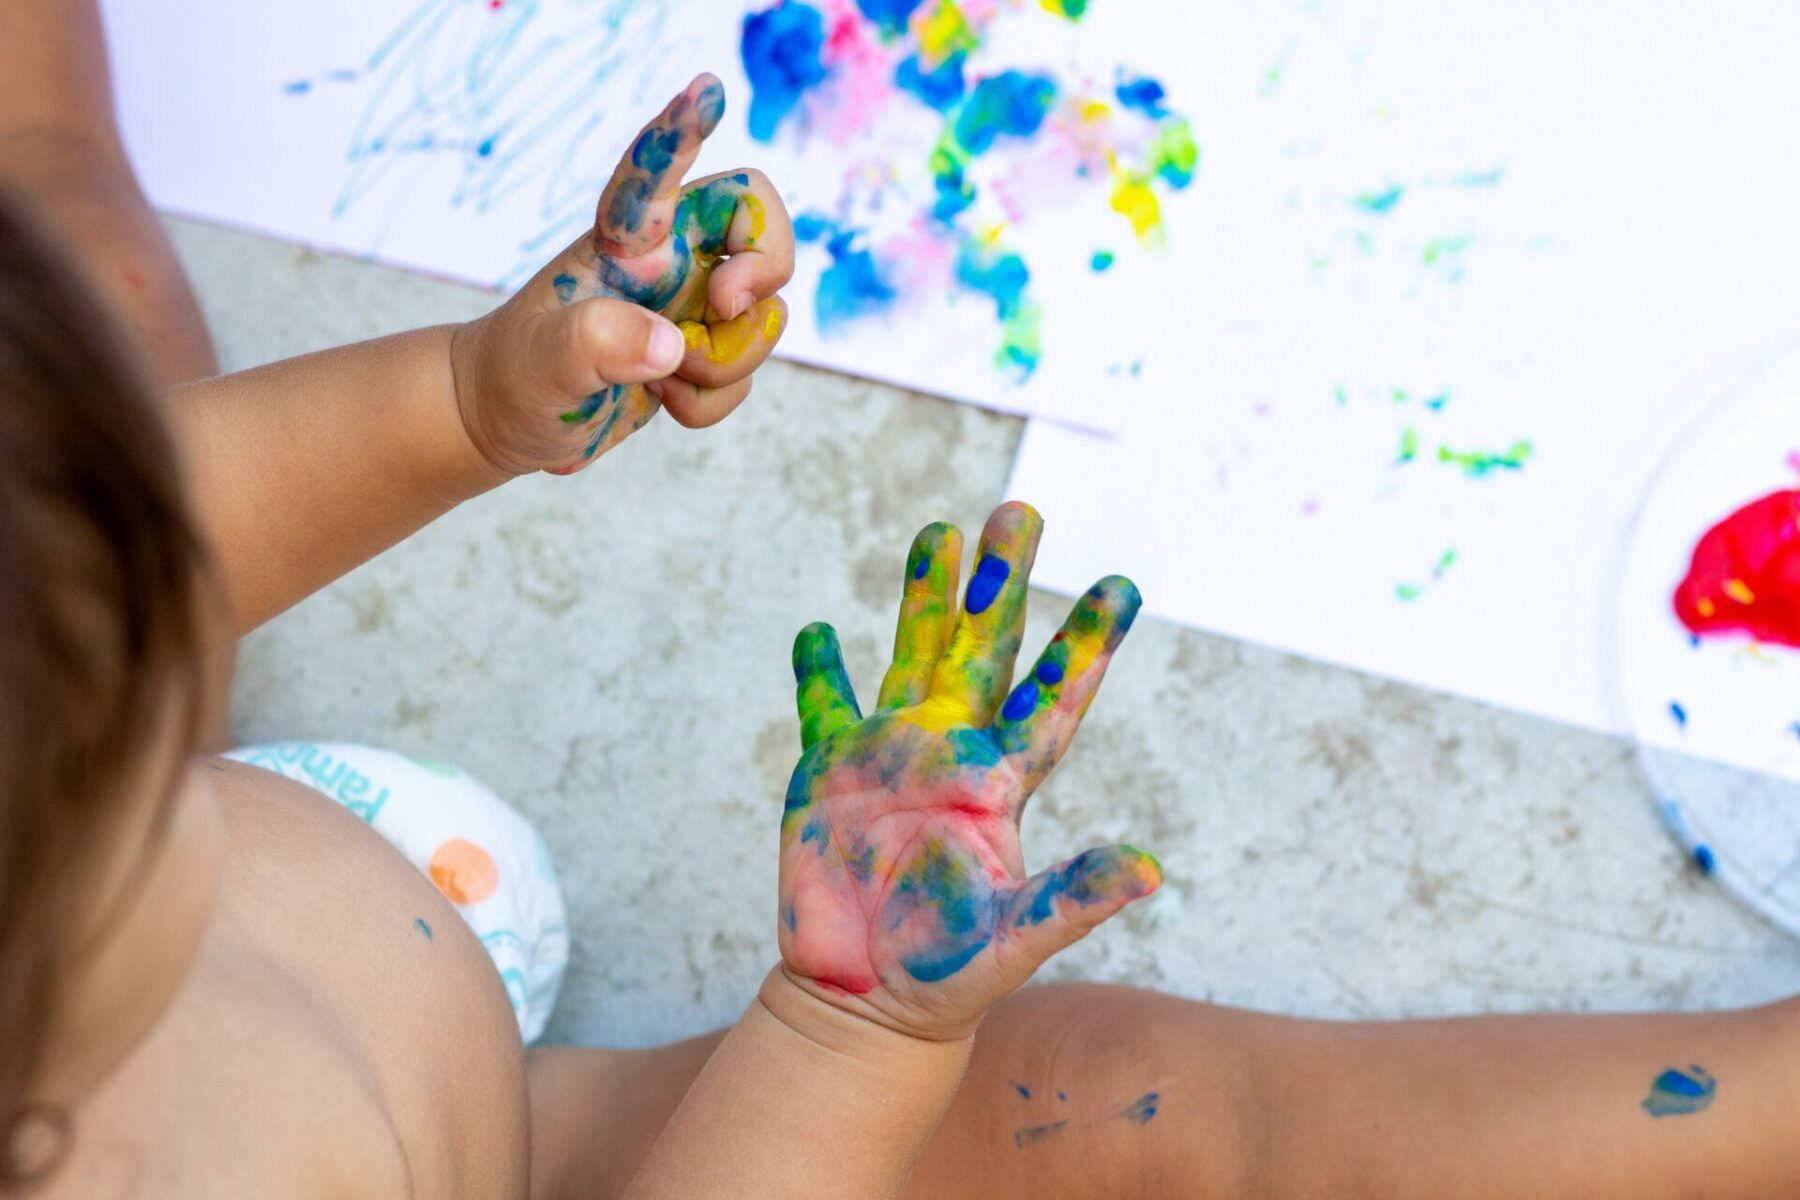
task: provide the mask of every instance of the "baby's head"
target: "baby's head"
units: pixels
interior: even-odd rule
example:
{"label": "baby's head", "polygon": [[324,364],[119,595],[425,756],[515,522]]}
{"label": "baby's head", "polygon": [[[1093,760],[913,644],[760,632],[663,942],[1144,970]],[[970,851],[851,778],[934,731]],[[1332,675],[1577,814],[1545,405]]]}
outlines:
{"label": "baby's head", "polygon": [[150,393],[97,304],[17,203],[0,195],[0,851],[0,1190],[49,1167],[67,1144],[66,1108],[123,1056],[160,1013],[185,971],[210,907],[215,870],[209,793],[187,778],[199,684],[196,670],[205,580],[200,546],[184,504],[174,452]]}

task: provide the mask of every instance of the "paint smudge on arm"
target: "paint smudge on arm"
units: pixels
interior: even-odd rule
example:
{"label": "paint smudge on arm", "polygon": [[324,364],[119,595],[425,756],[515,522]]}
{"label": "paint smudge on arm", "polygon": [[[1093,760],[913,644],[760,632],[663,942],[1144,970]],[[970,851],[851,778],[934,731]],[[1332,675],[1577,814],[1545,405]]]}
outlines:
{"label": "paint smudge on arm", "polygon": [[1052,1123],[1021,1129],[1014,1133],[1015,1148],[1023,1149],[1040,1144],[1063,1132],[1070,1125],[1068,1120],[1060,1120]]}
{"label": "paint smudge on arm", "polygon": [[1689,1115],[1703,1111],[1712,1104],[1717,1088],[1717,1080],[1700,1066],[1691,1064],[1686,1070],[1668,1069],[1653,1080],[1649,1094],[1641,1103],[1641,1107],[1654,1118]]}
{"label": "paint smudge on arm", "polygon": [[417,917],[413,923],[414,927],[425,937],[427,941],[434,941],[434,936],[433,929],[429,922],[422,917]]}
{"label": "paint smudge on arm", "polygon": [[1149,1124],[1157,1115],[1160,1102],[1160,1092],[1150,1091],[1143,1094],[1116,1114],[1120,1118],[1141,1125]]}

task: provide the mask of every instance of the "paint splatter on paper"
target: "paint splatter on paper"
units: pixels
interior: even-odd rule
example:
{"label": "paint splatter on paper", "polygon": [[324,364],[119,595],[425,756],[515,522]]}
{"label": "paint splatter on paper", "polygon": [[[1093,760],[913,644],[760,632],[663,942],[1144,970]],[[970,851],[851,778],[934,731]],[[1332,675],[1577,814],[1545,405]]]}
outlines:
{"label": "paint splatter on paper", "polygon": [[1784,489],[1764,496],[1741,507],[1708,529],[1696,544],[1687,573],[1674,592],[1673,605],[1679,621],[1697,638],[1740,635],[1771,644],[1800,648],[1800,490]]}
{"label": "paint splatter on paper", "polygon": [[[751,88],[750,131],[757,139],[835,155],[845,166],[835,199],[800,215],[804,241],[823,245],[829,258],[817,281],[816,320],[825,335],[964,296],[986,306],[996,330],[993,366],[1002,377],[1019,383],[1032,376],[1047,352],[1040,333],[1046,303],[1078,303],[1078,297],[1038,295],[1025,253],[1008,243],[1007,231],[1079,195],[1099,188],[1134,244],[1156,248],[1168,239],[1162,198],[1191,185],[1200,153],[1190,122],[1174,108],[1164,83],[1120,65],[1109,82],[1096,82],[1059,65],[1007,62],[995,48],[1009,22],[1082,21],[1086,2],[998,3],[983,0],[779,0],[744,16],[741,53]],[[1111,269],[1120,252],[1106,248],[1088,256],[1094,273]]]}

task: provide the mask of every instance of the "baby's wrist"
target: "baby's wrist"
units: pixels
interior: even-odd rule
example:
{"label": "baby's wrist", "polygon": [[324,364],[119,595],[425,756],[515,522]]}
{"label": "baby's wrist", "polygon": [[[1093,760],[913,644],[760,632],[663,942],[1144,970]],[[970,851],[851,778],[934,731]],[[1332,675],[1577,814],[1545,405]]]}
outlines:
{"label": "baby's wrist", "polygon": [[913,1065],[928,1059],[965,1062],[973,1043],[973,1031],[933,1038],[907,1032],[829,1002],[778,966],[765,978],[756,1002],[772,1016],[799,1036],[828,1053],[845,1056],[878,1068],[894,1064]]}

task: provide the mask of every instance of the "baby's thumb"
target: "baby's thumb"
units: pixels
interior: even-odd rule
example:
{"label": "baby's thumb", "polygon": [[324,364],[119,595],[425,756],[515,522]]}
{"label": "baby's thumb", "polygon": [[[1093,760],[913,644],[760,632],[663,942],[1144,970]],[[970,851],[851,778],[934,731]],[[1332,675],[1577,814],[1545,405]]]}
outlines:
{"label": "baby's thumb", "polygon": [[552,317],[556,357],[576,377],[567,382],[577,389],[588,389],[595,376],[603,384],[638,384],[666,377],[680,366],[686,350],[684,338],[676,325],[654,312],[623,300],[605,297],[582,300],[559,311]]}
{"label": "baby's thumb", "polygon": [[1052,956],[1077,941],[1132,902],[1154,892],[1163,881],[1161,866],[1152,855],[1135,847],[1120,845],[1089,850],[1063,863],[1032,876],[1011,899],[1003,916],[1003,959],[1008,975],[1017,974],[1016,986]]}

